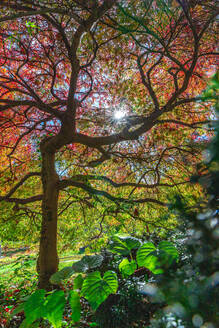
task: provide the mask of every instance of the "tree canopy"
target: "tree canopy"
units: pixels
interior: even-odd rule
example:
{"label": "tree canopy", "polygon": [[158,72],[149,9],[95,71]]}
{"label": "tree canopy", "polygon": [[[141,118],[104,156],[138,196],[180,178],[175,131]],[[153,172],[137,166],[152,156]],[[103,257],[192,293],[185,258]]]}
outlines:
{"label": "tree canopy", "polygon": [[[199,160],[202,150],[198,141],[205,142],[211,132],[206,125],[212,114],[212,101],[202,102],[200,96],[216,66],[216,27],[215,20],[217,13],[215,1],[160,0],[154,1],[123,0],[97,0],[89,1],[77,0],[41,1],[33,0],[15,1],[1,1],[0,8],[0,126],[1,136],[0,159],[0,176],[3,187],[0,197],[2,204],[12,203],[15,210],[26,215],[36,213],[42,216],[40,251],[38,266],[41,287],[48,286],[48,279],[58,268],[57,245],[57,217],[78,201],[93,209],[105,199],[104,207],[108,209],[102,216],[102,221],[110,212],[115,218],[120,210],[132,211],[132,217],[139,219],[139,212],[132,209],[143,204],[166,207],[168,198],[174,188],[185,194],[189,187],[189,176],[196,171],[195,163]],[[58,211],[58,203],[63,207]]]}

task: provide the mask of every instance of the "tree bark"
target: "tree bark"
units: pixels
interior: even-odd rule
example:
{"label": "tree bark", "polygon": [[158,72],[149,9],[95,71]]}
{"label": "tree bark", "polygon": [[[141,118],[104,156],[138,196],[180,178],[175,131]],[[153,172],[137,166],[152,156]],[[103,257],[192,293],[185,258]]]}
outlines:
{"label": "tree bark", "polygon": [[46,147],[46,142],[41,143],[42,165],[42,182],[43,188],[42,211],[42,222],[41,229],[40,242],[39,257],[37,263],[37,269],[39,276],[38,287],[43,289],[50,290],[53,288],[49,280],[51,275],[58,270],[58,263],[59,263],[57,251],[57,221],[58,199],[59,191],[57,187],[57,183],[59,179],[55,169],[55,152],[50,152]]}

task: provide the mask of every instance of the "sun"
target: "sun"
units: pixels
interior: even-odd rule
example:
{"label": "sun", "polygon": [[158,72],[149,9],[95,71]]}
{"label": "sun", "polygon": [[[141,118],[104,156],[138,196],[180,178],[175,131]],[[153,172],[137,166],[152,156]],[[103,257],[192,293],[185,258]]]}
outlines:
{"label": "sun", "polygon": [[119,120],[125,117],[127,113],[123,110],[115,110],[113,114],[115,120]]}

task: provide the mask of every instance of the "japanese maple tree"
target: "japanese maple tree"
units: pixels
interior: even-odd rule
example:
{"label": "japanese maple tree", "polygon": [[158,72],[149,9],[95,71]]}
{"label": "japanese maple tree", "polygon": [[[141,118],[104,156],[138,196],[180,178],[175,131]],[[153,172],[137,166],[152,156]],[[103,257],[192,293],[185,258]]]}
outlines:
{"label": "japanese maple tree", "polygon": [[[0,197],[0,201],[13,203],[18,210],[23,206],[37,202],[41,204],[42,216],[40,247],[38,262],[39,284],[40,288],[49,288],[49,277],[58,270],[57,233],[58,206],[64,192],[68,193],[69,198],[63,198],[67,205],[71,197],[77,200],[78,192],[71,194],[71,190],[82,190],[85,203],[89,204],[86,195],[96,198],[102,197],[116,204],[141,204],[150,203],[159,206],[167,206],[166,194],[162,190],[189,183],[188,179],[201,152],[195,141],[208,133],[201,127],[209,121],[211,104],[201,104],[199,95],[206,86],[208,75],[214,71],[216,62],[215,18],[218,13],[214,1],[182,1],[96,0],[89,1],[77,0],[58,0],[53,2],[48,0],[12,0],[0,2],[0,120],[1,142],[0,155],[4,162],[1,166],[1,174],[7,183]],[[36,193],[23,198],[19,190],[34,177]],[[138,217],[136,210],[132,216]]]}

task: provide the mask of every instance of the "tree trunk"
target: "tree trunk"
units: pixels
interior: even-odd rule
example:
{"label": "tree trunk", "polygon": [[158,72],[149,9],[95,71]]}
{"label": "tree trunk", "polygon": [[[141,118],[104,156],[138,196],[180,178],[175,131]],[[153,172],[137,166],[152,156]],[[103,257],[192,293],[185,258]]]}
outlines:
{"label": "tree trunk", "polygon": [[58,177],[55,168],[55,153],[47,150],[46,151],[45,142],[41,144],[42,164],[42,181],[43,189],[42,212],[42,224],[41,229],[40,242],[39,257],[37,263],[37,269],[39,276],[39,280],[38,284],[39,288],[42,288],[47,290],[51,290],[52,286],[49,280],[51,275],[58,270],[57,238],[57,220],[58,200],[58,196],[59,192],[57,187]]}

